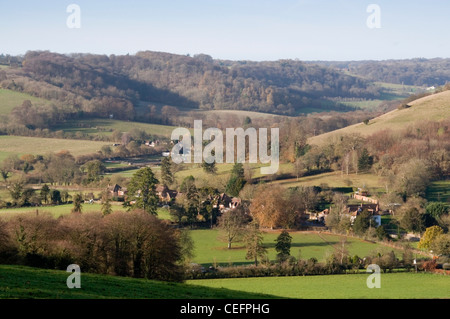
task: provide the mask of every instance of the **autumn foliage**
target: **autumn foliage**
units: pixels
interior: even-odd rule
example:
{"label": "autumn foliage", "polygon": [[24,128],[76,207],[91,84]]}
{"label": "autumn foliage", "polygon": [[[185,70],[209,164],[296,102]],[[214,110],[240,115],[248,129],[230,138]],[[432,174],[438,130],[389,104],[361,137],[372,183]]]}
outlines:
{"label": "autumn foliage", "polygon": [[70,264],[74,263],[79,265],[83,271],[97,273],[172,281],[180,281],[183,277],[183,269],[181,265],[182,255],[182,244],[180,238],[180,233],[156,217],[141,210],[137,210],[129,212],[117,212],[104,216],[100,213],[73,214],[56,219],[46,214],[23,214],[14,217],[7,222],[0,222],[0,260],[4,262],[22,264],[38,267],[65,269]]}

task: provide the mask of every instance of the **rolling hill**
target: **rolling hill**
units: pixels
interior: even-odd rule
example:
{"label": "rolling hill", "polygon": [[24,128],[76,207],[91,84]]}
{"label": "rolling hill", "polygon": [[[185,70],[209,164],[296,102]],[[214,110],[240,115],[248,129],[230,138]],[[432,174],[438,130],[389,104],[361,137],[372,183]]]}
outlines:
{"label": "rolling hill", "polygon": [[45,299],[129,299],[205,299],[209,298],[228,299],[247,299],[273,298],[273,296],[257,293],[242,292],[219,288],[211,288],[181,283],[171,283],[151,280],[83,273],[81,275],[81,289],[68,289],[66,283],[69,273],[58,270],[41,269],[21,266],[0,265],[0,299],[30,298]]}
{"label": "rolling hill", "polygon": [[401,130],[415,123],[428,120],[435,121],[439,121],[450,118],[450,90],[430,95],[416,100],[409,103],[410,107],[403,109],[396,109],[370,120],[368,124],[360,123],[312,137],[308,140],[310,144],[321,145],[327,141],[335,139],[346,134],[358,133],[364,136],[370,135],[380,130],[389,129],[393,131]]}

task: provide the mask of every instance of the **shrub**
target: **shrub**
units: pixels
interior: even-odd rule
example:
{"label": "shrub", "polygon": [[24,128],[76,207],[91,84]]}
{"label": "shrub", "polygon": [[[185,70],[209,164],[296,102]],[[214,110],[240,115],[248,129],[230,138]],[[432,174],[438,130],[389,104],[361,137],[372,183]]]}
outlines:
{"label": "shrub", "polygon": [[425,271],[431,271],[436,269],[437,268],[437,264],[435,260],[431,260],[433,261],[426,261],[422,264],[421,268]]}

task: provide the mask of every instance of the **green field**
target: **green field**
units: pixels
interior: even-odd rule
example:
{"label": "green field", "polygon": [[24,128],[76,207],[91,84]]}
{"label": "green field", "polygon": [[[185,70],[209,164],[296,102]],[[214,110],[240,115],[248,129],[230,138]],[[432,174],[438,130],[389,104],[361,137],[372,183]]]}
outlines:
{"label": "green field", "polygon": [[41,269],[19,266],[0,265],[0,299],[13,298],[28,299],[32,298],[47,299],[103,299],[107,298],[122,299],[201,299],[209,298],[226,299],[232,298],[241,299],[268,298],[272,297],[262,294],[249,293],[218,288],[210,288],[193,284],[169,283],[159,281],[112,276],[81,273],[81,289],[69,289],[66,284],[67,277],[71,274],[64,271]]}
{"label": "green field", "polygon": [[26,93],[23,93],[5,89],[0,89],[0,116],[4,116],[10,113],[14,107],[22,105],[24,100],[30,100],[34,104],[49,104],[50,102],[44,99],[35,97]]}
{"label": "green field", "polygon": [[[245,259],[246,250],[242,243],[237,243],[233,244],[231,249],[227,249],[227,243],[220,239],[221,235],[219,230],[193,230],[190,232],[195,244],[195,256],[192,261],[207,266],[215,263],[224,265],[233,264],[246,264],[253,262]],[[289,233],[292,236],[291,255],[296,258],[307,259],[314,257],[321,262],[325,261],[327,256],[334,251],[333,246],[340,243],[342,236],[336,235],[331,235],[323,233],[319,235],[317,232],[295,232],[293,231]],[[391,251],[392,249],[381,244],[369,242],[355,238],[347,237],[347,248],[351,256],[357,255],[362,258],[376,251]],[[264,246],[267,247],[269,260],[276,260],[275,241],[280,232],[278,231],[271,231],[264,234]],[[401,252],[394,249],[398,257],[401,257]]]}
{"label": "green field", "polygon": [[65,132],[71,132],[73,133],[80,132],[85,134],[94,136],[99,135],[110,136],[115,129],[121,132],[128,132],[134,128],[142,130],[151,135],[170,138],[172,132],[175,128],[174,126],[133,122],[109,119],[84,119],[82,120],[76,120],[68,121],[63,124],[53,127],[52,130],[61,130]]}
{"label": "green field", "polygon": [[427,189],[426,193],[426,197],[428,201],[437,201],[447,203],[447,205],[450,205],[450,180],[445,180],[443,181],[436,181],[432,182],[430,186]]}
{"label": "green field", "polygon": [[[40,213],[49,213],[55,218],[66,215],[70,214],[73,207],[73,204],[66,204],[62,205],[53,206],[37,207],[27,207],[0,209],[0,219],[4,219],[6,220],[18,214],[29,213],[36,213],[37,210],[39,214]],[[101,211],[101,204],[90,204],[86,203],[82,205],[82,213],[99,212]],[[160,207],[157,211],[159,218],[164,219],[169,219],[171,218],[168,210]],[[126,208],[119,204],[113,204],[112,207],[113,212],[118,211],[126,211]]]}
{"label": "green field", "polygon": [[[358,174],[351,174],[347,175],[337,171],[335,172],[329,172],[316,175],[306,176],[298,178],[294,178],[274,181],[273,183],[278,183],[282,185],[287,187],[306,186],[318,186],[322,184],[327,185],[334,188],[339,187],[354,187],[377,188],[382,187],[378,176],[373,174],[366,173]],[[351,182],[348,186],[347,184],[349,180]]]}
{"label": "green field", "polygon": [[450,297],[450,277],[436,274],[424,273],[381,273],[381,288],[368,288],[366,282],[369,274],[335,275],[292,277],[271,277],[226,279],[190,280],[185,283],[169,283],[150,280],[81,273],[81,289],[67,289],[66,281],[69,274],[64,271],[42,269],[20,266],[0,265],[0,299],[14,298],[27,299],[33,298],[56,299],[104,299],[108,298],[121,299],[257,299],[271,298],[318,299],[379,299],[383,298],[398,299],[419,299],[442,298],[446,299]]}
{"label": "green field", "polygon": [[212,288],[220,288],[236,290],[252,293],[262,292],[284,298],[307,299],[412,299],[450,298],[450,276],[426,273],[381,273],[381,288],[368,288],[366,282],[369,274],[335,275],[288,277],[240,278],[236,279],[218,279],[190,280],[187,284],[200,285]]}
{"label": "green field", "polygon": [[56,153],[63,150],[69,151],[72,155],[77,156],[96,152],[100,150],[102,146],[107,145],[106,142],[78,140],[62,139],[48,138],[28,137],[18,136],[0,136],[0,161],[10,155],[15,154],[21,155],[24,154],[44,155],[48,153]]}

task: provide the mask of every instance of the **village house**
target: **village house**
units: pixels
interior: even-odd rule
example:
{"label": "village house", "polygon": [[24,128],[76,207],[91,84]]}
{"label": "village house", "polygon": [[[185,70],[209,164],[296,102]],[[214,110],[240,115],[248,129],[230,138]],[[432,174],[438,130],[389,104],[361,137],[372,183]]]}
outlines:
{"label": "village house", "polygon": [[224,212],[230,210],[230,209],[234,209],[241,205],[242,201],[240,198],[228,196],[226,193],[221,193],[223,194],[218,195],[215,199],[216,204],[212,207],[217,208],[218,208],[220,212]]}
{"label": "village house", "polygon": [[156,141],[145,141],[145,145],[149,147],[152,147],[153,148],[160,144],[160,141],[158,140],[154,140]]}
{"label": "village house", "polygon": [[356,217],[365,210],[367,210],[372,216],[373,221],[374,219],[375,224],[376,225],[373,225],[377,227],[381,225],[381,217],[378,203],[376,204],[371,203],[369,204],[363,204],[347,205],[347,210],[348,210],[347,214],[350,218],[352,225]]}
{"label": "village house", "polygon": [[[342,214],[350,218],[352,224],[358,215],[366,209],[371,214],[374,221],[374,226],[377,227],[381,225],[381,214],[378,203],[374,204],[375,203],[366,204],[360,203],[362,204],[350,204],[346,206],[346,211]],[[331,212],[332,208],[331,207],[319,212],[313,212],[309,213],[309,220],[315,220],[319,222],[324,223],[327,217]]]}
{"label": "village house", "polygon": [[117,184],[116,184],[112,186],[108,186],[107,191],[108,189],[108,191],[112,197],[118,197],[123,198],[127,193],[127,188],[124,188]]}
{"label": "village house", "polygon": [[218,196],[216,199],[216,205],[214,205],[214,208],[219,208],[220,211],[222,211],[227,208],[229,207],[232,198],[227,195],[226,193],[223,193],[219,195]]}
{"label": "village house", "polygon": [[167,204],[173,201],[175,201],[176,198],[178,193],[176,190],[170,190],[167,186],[163,185],[158,185],[156,188],[156,192],[161,201]]}

